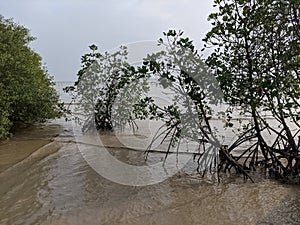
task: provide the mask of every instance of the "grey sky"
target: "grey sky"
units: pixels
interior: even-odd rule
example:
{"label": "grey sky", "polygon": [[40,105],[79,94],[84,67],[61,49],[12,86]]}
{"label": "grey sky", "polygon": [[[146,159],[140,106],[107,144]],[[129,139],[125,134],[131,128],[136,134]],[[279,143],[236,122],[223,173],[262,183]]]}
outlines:
{"label": "grey sky", "polygon": [[77,71],[80,67],[80,57],[87,52],[89,44],[95,44],[99,46],[100,51],[104,51],[112,49],[125,44],[144,41],[155,41],[162,36],[162,32],[170,29],[183,30],[187,36],[194,40],[197,46],[201,46],[201,40],[210,27],[207,17],[213,10],[213,0],[0,0],[0,14],[7,18],[13,17],[16,22],[29,28],[32,35],[37,37],[37,40],[31,45],[42,57],[50,73],[57,81],[62,80],[66,81],[75,80]]}

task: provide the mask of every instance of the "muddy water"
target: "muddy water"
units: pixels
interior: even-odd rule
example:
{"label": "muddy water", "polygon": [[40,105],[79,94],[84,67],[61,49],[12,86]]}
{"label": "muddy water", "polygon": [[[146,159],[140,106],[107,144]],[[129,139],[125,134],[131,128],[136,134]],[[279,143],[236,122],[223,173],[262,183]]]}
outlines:
{"label": "muddy water", "polygon": [[[234,177],[224,178],[221,184],[215,184],[202,180],[188,168],[184,172],[180,172],[161,183],[142,187],[128,186],[115,183],[104,178],[94,171],[87,163],[78,149],[69,124],[63,124],[65,127],[60,136],[55,139],[63,144],[59,151],[44,158],[30,163],[19,172],[18,176],[11,176],[11,174],[0,174],[0,224],[109,224],[256,224],[300,224],[300,187],[284,185],[255,176],[256,183],[244,182],[242,178]],[[127,162],[143,164],[143,154],[136,151],[129,151],[123,148],[115,148],[110,152],[120,159]],[[10,182],[15,184],[8,189],[4,190],[4,184]],[[23,136],[34,136],[34,131]],[[53,123],[63,123],[61,120]],[[161,157],[155,155],[153,159]]]}

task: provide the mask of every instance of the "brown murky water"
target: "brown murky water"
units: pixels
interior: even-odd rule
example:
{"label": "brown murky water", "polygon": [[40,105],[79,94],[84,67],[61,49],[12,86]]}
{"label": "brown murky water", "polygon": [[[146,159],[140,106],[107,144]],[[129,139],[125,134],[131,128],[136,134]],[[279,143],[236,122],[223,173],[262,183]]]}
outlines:
{"label": "brown murky water", "polygon": [[[170,178],[158,184],[141,187],[127,186],[112,182],[102,177],[91,168],[83,158],[74,142],[69,124],[65,124],[61,121],[54,121],[65,126],[61,132],[61,136],[55,139],[62,144],[61,150],[37,161],[30,161],[18,171],[0,173],[0,224],[130,224],[232,224],[300,224],[300,187],[285,185],[256,176],[255,183],[244,182],[242,178],[235,177],[223,178],[222,184],[213,184],[202,180],[194,173],[179,172]],[[125,161],[135,161],[142,158],[142,153],[129,151],[125,153],[126,149],[116,149],[113,154],[120,158],[125,157]],[[23,138],[35,136],[35,130],[23,135]],[[7,183],[13,184],[8,189]]]}
{"label": "brown murky water", "polygon": [[12,140],[8,142],[1,143],[0,146],[0,173],[12,166],[21,161],[40,148],[49,143],[49,141],[47,140],[41,140],[37,139],[35,140]]}

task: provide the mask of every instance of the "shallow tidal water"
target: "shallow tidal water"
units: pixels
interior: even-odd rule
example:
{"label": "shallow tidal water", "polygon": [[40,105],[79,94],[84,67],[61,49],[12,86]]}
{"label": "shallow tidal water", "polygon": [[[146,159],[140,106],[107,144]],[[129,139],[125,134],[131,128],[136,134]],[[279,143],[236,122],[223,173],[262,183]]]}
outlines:
{"label": "shallow tidal water", "polygon": [[[60,150],[40,160],[32,161],[11,173],[6,171],[0,173],[0,224],[111,224],[222,224],[226,225],[237,224],[290,224],[295,225],[300,224],[300,187],[295,185],[286,185],[254,175],[255,184],[233,175],[223,178],[219,184],[205,180],[192,171],[193,166],[184,169],[160,183],[146,186],[129,186],[116,183],[107,179],[100,175],[87,163],[74,138],[70,124],[58,120],[50,123],[53,129],[53,124],[58,124],[63,127],[59,136],[55,139],[62,144]],[[127,150],[129,149],[116,147],[111,149],[110,153],[120,160],[134,164],[145,164],[143,152]],[[114,139],[107,134],[102,137],[106,145],[114,145]],[[150,162],[159,160],[164,156],[157,154],[149,158]],[[24,134],[24,138],[35,136],[32,130],[29,134]]]}

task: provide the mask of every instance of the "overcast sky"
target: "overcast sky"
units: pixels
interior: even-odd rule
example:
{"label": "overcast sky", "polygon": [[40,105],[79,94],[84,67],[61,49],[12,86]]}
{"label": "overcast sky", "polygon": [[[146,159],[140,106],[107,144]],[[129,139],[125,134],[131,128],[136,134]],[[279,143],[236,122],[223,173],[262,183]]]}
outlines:
{"label": "overcast sky", "polygon": [[30,45],[43,57],[43,61],[48,69],[50,74],[54,77],[56,81],[71,81],[76,79],[76,74],[80,66],[80,58],[83,54],[88,52],[88,46],[92,44],[98,45],[101,52],[117,48],[119,46],[138,42],[141,49],[144,41],[155,41],[162,36],[162,32],[170,29],[183,30],[187,36],[194,40],[195,44],[200,47],[201,45],[201,40],[209,29],[210,25],[207,19],[209,13],[213,11],[213,0],[0,0],[0,13],[6,18],[14,18],[15,22],[25,26],[31,30],[31,34],[38,38]]}

